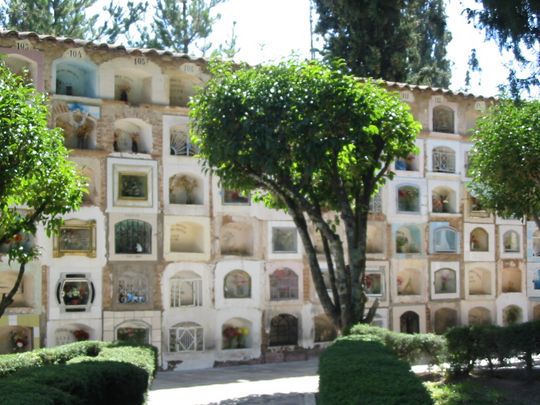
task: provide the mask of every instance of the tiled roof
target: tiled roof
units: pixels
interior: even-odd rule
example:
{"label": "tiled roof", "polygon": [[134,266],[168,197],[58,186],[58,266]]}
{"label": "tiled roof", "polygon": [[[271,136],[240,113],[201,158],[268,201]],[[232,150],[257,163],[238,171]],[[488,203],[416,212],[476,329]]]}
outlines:
{"label": "tiled roof", "polygon": [[[31,39],[69,44],[87,48],[118,51],[122,51],[128,54],[154,56],[168,56],[173,58],[182,59],[204,63],[208,63],[207,59],[201,57],[195,58],[183,53],[177,53],[165,50],[160,50],[152,48],[128,48],[122,45],[117,45],[105,43],[99,43],[87,40],[75,39],[50,35],[43,35],[32,32],[21,32],[10,30],[12,31],[0,31],[0,37],[15,37],[19,39]],[[488,100],[495,100],[495,97],[485,97],[466,92],[459,91],[457,92],[447,89],[422,85],[418,85],[388,81],[381,81],[387,86],[398,90],[425,91],[439,93],[443,95],[454,96],[469,97]]]}
{"label": "tiled roof", "polygon": [[167,56],[175,58],[207,63],[207,60],[201,57],[197,58],[192,57],[186,54],[178,53],[150,48],[129,48],[122,45],[118,45],[103,43],[99,43],[87,40],[75,39],[67,37],[59,37],[51,35],[44,35],[33,32],[20,32],[11,30],[13,31],[0,31],[0,37],[12,37],[23,40],[26,39],[32,39],[47,42],[56,42],[61,43],[99,50],[100,49],[118,51],[123,51],[128,54],[142,55],[153,56],[151,55],[162,56]]}

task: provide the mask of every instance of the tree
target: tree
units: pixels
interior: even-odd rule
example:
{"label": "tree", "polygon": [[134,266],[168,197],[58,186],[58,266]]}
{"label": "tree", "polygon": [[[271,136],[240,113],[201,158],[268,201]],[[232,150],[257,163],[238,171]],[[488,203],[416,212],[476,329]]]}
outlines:
{"label": "tree", "polygon": [[61,223],[61,215],[78,208],[85,190],[84,180],[77,172],[73,163],[68,161],[68,153],[63,144],[63,136],[60,130],[47,128],[47,99],[22,78],[11,73],[4,65],[0,65],[0,242],[8,251],[9,263],[15,261],[19,263],[18,277],[10,292],[2,294],[0,302],[0,317],[11,303],[22,281],[26,264],[38,256],[39,252],[24,239],[28,235],[34,235],[39,224],[43,225],[49,235],[55,231]]}
{"label": "tree", "polygon": [[539,75],[540,63],[540,53],[537,49],[540,45],[540,0],[517,0],[512,1],[502,0],[475,0],[476,4],[481,4],[481,8],[470,8],[464,9],[470,22],[474,23],[476,27],[484,30],[488,39],[493,39],[498,43],[500,50],[506,50],[511,51],[522,70],[529,70],[529,75],[522,76],[513,68],[509,69],[509,85],[512,96],[517,97],[521,89],[530,89],[530,87],[540,85]]}
{"label": "tree", "polygon": [[103,10],[107,16],[101,24],[99,20],[99,16],[95,14],[90,16],[90,9],[96,4],[98,0],[7,0],[0,9],[0,25],[5,29],[21,31],[32,31],[37,33],[93,40],[100,40],[112,42],[116,41],[120,35],[127,35],[131,26],[140,20],[146,9],[148,3],[128,1],[126,5],[122,7],[111,1]]}
{"label": "tree", "polygon": [[[213,8],[225,0],[157,0],[156,11],[152,25],[151,34],[146,31],[142,33],[141,46],[163,49],[167,49],[188,54],[190,50],[190,46],[198,40],[204,40],[208,38],[212,31],[212,25],[221,17],[218,15],[214,17],[211,13]],[[211,45],[205,45],[203,52],[208,49]]]}
{"label": "tree", "polygon": [[519,218],[532,217],[540,230],[540,101],[533,101],[516,103],[510,100],[501,100],[489,113],[478,121],[474,137],[475,143],[470,161],[470,173],[472,180],[469,187],[485,208],[491,210],[504,217],[515,216]]}
{"label": "tree", "polygon": [[320,17],[315,31],[324,36],[326,42],[323,55],[328,58],[344,58],[353,73],[361,77],[381,78],[385,80],[442,87],[448,87],[451,75],[449,62],[446,58],[446,47],[451,38],[446,26],[446,18],[443,0],[323,0],[314,0]]}
{"label": "tree", "polygon": [[[420,128],[404,104],[373,82],[363,83],[345,73],[346,67],[342,63],[329,66],[316,62],[296,62],[290,61],[275,66],[235,67],[231,64],[214,62],[210,67],[212,76],[206,87],[191,102],[192,131],[206,169],[218,175],[224,186],[247,192],[256,192],[256,197],[272,208],[285,209],[293,219],[305,248],[315,288],[326,313],[339,330],[346,332],[354,323],[371,321],[376,309],[375,304],[365,316],[364,309],[367,299],[364,290],[364,277],[366,258],[366,231],[370,198],[389,175],[390,163],[398,156],[404,157],[414,150],[414,139]],[[322,238],[331,285],[332,296],[328,293],[315,249],[313,236],[309,231],[309,220]],[[345,239],[341,240],[338,223],[343,225]]]}

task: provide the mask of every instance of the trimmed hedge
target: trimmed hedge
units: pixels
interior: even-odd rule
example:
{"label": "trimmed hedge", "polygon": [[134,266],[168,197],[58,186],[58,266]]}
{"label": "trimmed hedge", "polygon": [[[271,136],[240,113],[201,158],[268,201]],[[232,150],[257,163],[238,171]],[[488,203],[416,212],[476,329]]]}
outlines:
{"label": "trimmed hedge", "polygon": [[387,329],[363,324],[358,324],[352,328],[350,334],[355,335],[363,336],[365,340],[369,340],[381,342],[385,346],[392,350],[399,358],[412,364],[427,360],[431,364],[440,364],[446,359],[446,340],[443,336],[439,336],[434,334],[408,334],[391,331]]}
{"label": "trimmed hedge", "polygon": [[157,370],[157,349],[151,345],[137,346],[128,344],[88,341],[74,343],[53,348],[39,349],[32,352],[0,356],[0,385],[0,392],[2,392],[2,404],[95,404],[143,404],[146,392]]}
{"label": "trimmed hedge", "polygon": [[445,334],[448,344],[449,360],[453,374],[468,374],[478,361],[486,360],[491,368],[506,364],[510,358],[517,357],[524,360],[528,371],[532,370],[534,355],[540,354],[540,321],[535,321],[503,327],[491,325],[455,327]]}
{"label": "trimmed hedge", "polygon": [[432,404],[433,402],[426,389],[421,382],[412,372],[408,363],[398,359],[392,351],[380,342],[365,335],[352,335],[338,339],[321,354],[319,365],[319,405],[347,404],[384,405],[401,405]]}
{"label": "trimmed hedge", "polygon": [[59,404],[98,405],[107,405],[128,404],[132,405],[143,404],[145,400],[145,394],[148,387],[148,373],[133,364],[110,361],[64,365],[50,365],[42,367],[21,370],[5,378],[0,379],[0,392],[2,392],[2,404],[9,405]]}

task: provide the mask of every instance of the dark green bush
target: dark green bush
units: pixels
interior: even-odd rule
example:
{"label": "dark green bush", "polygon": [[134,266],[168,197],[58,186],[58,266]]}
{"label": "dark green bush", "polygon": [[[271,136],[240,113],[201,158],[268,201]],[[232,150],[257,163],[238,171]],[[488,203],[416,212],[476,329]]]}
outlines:
{"label": "dark green bush", "polygon": [[322,353],[319,365],[319,404],[326,405],[332,405],[336,404],[345,405],[349,404],[384,405],[432,404],[432,400],[421,382],[412,372],[408,363],[398,359],[392,351],[386,347],[373,335],[353,335],[338,339]]}
{"label": "dark green bush", "polygon": [[408,334],[390,331],[390,330],[364,324],[357,324],[351,330],[351,335],[359,335],[364,336],[364,340],[370,340],[379,341],[389,348],[401,359],[413,364],[426,360],[431,364],[439,364],[445,359],[446,353],[446,341],[444,337],[433,334]]}
{"label": "dark green bush", "polygon": [[490,325],[457,327],[452,329],[445,334],[448,344],[449,360],[453,374],[466,374],[470,372],[478,361],[487,360],[491,368],[501,365],[505,365],[510,358],[517,357],[524,359],[528,370],[533,369],[533,356],[540,353],[540,321],[534,321],[503,327]]}
{"label": "dark green bush", "polygon": [[61,365],[49,365],[41,367],[24,369],[5,378],[0,379],[0,389],[2,393],[2,404],[67,404],[90,405],[143,404],[148,386],[148,376],[147,372],[131,364],[109,361],[95,362]]}

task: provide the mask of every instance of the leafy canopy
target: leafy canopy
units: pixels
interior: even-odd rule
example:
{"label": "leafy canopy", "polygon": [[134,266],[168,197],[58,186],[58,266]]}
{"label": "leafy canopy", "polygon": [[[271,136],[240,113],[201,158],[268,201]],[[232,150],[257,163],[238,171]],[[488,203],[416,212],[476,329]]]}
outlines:
{"label": "leafy canopy", "polygon": [[446,56],[446,47],[451,38],[446,23],[444,0],[314,0],[319,16],[316,31],[325,37],[325,45],[322,53],[325,57],[346,59],[348,66],[354,74],[363,77],[381,78],[385,80],[444,87],[449,87],[451,74],[450,63]]}
{"label": "leafy canopy", "polygon": [[[60,222],[59,215],[78,209],[85,189],[84,180],[77,172],[73,163],[68,161],[68,153],[63,144],[63,136],[60,130],[48,128],[47,121],[48,110],[46,97],[38,92],[22,78],[11,73],[4,65],[0,64],[0,243],[10,243],[9,258],[24,264],[32,259],[39,253],[22,244],[21,234],[35,234],[37,224],[42,223],[49,233],[55,230]],[[25,207],[23,211],[15,207]]]}
{"label": "leafy canopy", "polygon": [[[368,208],[371,196],[390,174],[388,170],[395,157],[405,157],[415,149],[414,140],[420,126],[398,98],[373,82],[362,82],[347,73],[343,62],[328,65],[315,61],[287,61],[274,66],[247,67],[215,62],[210,67],[212,77],[205,88],[191,101],[192,130],[206,169],[216,173],[226,187],[255,192],[271,208],[286,209],[294,221],[307,254],[313,282],[323,308],[338,330],[346,331],[357,322],[370,322],[377,304],[365,314],[366,297],[363,284],[365,270]],[[332,299],[324,281],[307,218],[321,236],[331,287]],[[334,218],[340,218],[345,236],[340,234]],[[335,217],[327,215],[328,211],[335,211]]]}
{"label": "leafy canopy", "polygon": [[475,132],[473,154],[471,158],[471,171],[472,181],[469,187],[485,207],[505,217],[514,216],[520,217],[532,215],[539,224],[538,217],[540,210],[540,101],[531,101],[516,103],[510,100],[502,100],[490,110],[489,114],[479,120]]}

